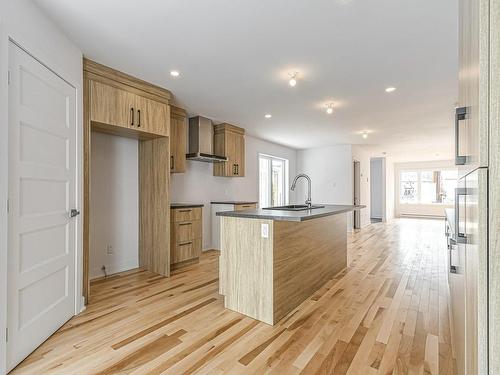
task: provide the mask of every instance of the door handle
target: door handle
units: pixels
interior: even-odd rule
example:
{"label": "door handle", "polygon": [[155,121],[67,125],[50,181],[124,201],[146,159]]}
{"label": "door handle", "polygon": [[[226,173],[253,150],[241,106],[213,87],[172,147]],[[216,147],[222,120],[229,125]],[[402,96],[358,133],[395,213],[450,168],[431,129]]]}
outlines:
{"label": "door handle", "polygon": [[134,126],[134,109],[132,106],[131,111],[131,126]]}
{"label": "door handle", "polygon": [[467,157],[466,155],[462,155],[460,154],[459,145],[459,140],[460,136],[459,127],[460,121],[465,120],[467,117],[467,107],[458,107],[455,111],[455,165],[465,165],[467,161]]}
{"label": "door handle", "polygon": [[137,110],[138,116],[138,125],[136,126],[140,127],[141,125],[141,111],[139,110]]}
{"label": "door handle", "polygon": [[76,209],[71,209],[70,212],[69,217],[72,218],[78,216],[80,213],[80,211]]}

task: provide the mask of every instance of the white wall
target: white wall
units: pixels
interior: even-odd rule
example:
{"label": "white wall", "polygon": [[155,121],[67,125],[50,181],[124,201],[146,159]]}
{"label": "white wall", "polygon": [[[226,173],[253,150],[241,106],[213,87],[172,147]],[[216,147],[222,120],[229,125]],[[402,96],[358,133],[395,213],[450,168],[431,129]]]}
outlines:
{"label": "white wall", "polygon": [[[11,38],[65,79],[76,88],[78,101],[78,124],[79,130],[77,142],[81,145],[82,91],[82,55],[80,49],[67,39],[65,35],[29,0],[0,0],[0,124],[0,187],[0,332],[5,332],[6,324],[6,307],[7,281],[6,272],[7,238],[7,217],[6,212],[7,190],[7,157],[8,153],[7,130],[8,87],[7,83],[8,57],[8,39]],[[0,373],[5,373],[5,346],[4,335],[0,335]],[[82,271],[81,266],[77,271],[77,280],[80,280],[76,295],[81,297],[81,279]],[[82,151],[78,149],[78,156],[79,171],[81,171]],[[81,207],[81,181],[78,180],[78,195]],[[78,244],[78,257],[81,265],[81,240]],[[78,229],[81,233],[82,225],[81,216],[77,221]],[[79,302],[74,310],[78,311],[81,307]]]}
{"label": "white wall", "polygon": [[[91,146],[91,187],[90,216],[90,251],[89,264],[90,278],[105,276],[100,267],[105,266],[107,274],[119,272],[138,267],[139,263],[138,254],[139,213],[138,206],[138,140],[93,132]],[[108,252],[108,245],[112,247]]]}
{"label": "white wall", "polygon": [[370,208],[370,212],[371,218],[375,218],[382,219],[384,216],[383,212],[385,208],[384,206],[385,200],[384,182],[383,163],[383,158],[372,158],[370,161],[370,201],[371,203]]}
{"label": "white wall", "polygon": [[393,219],[395,215],[395,180],[394,163],[391,158],[385,158],[385,166],[386,196],[385,203],[386,201],[385,214],[385,220],[387,221]]}
{"label": "white wall", "polygon": [[456,169],[456,167],[453,160],[445,160],[443,161],[431,161],[421,162],[399,163],[394,164],[394,191],[395,213],[396,218],[406,215],[421,216],[429,216],[444,217],[445,213],[445,208],[452,208],[454,205],[434,204],[401,204],[399,198],[400,194],[399,177],[402,170],[430,170],[444,168]]}
{"label": "white wall", "polygon": [[[187,169],[185,173],[171,174],[171,202],[184,203],[204,203],[203,212],[203,249],[211,249],[211,235],[210,202],[217,200],[245,200],[258,201],[258,154],[262,153],[284,158],[289,160],[289,175],[292,179],[296,173],[297,150],[292,149],[246,135],[245,153],[245,177],[213,177],[213,164],[194,161],[187,161]],[[291,191],[290,202],[294,200],[294,195]]]}
{"label": "white wall", "polygon": [[360,222],[361,228],[365,227],[371,223],[370,216],[371,203],[370,190],[370,153],[361,146],[353,145],[352,148],[352,160],[360,161],[360,204],[366,206],[366,208],[360,210],[361,219]]}

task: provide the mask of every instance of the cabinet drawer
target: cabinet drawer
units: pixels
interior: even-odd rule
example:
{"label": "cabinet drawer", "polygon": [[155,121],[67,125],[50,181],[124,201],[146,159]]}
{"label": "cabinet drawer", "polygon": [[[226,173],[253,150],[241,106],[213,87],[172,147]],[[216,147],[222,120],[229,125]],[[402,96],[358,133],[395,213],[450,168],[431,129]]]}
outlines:
{"label": "cabinet drawer", "polygon": [[201,251],[201,239],[196,239],[188,241],[182,242],[178,244],[172,249],[171,254],[171,263],[177,263],[186,261],[192,259],[199,258]]}
{"label": "cabinet drawer", "polygon": [[188,241],[201,238],[202,237],[201,228],[201,221],[199,220],[197,221],[181,222],[175,223],[175,229],[174,227],[175,237],[175,243],[177,244]]}
{"label": "cabinet drawer", "polygon": [[257,204],[255,203],[251,204],[236,204],[234,205],[234,209],[235,211],[246,210],[252,210],[257,208]]}
{"label": "cabinet drawer", "polygon": [[196,208],[183,208],[173,209],[173,221],[176,222],[188,221],[201,220],[202,212],[201,206]]}

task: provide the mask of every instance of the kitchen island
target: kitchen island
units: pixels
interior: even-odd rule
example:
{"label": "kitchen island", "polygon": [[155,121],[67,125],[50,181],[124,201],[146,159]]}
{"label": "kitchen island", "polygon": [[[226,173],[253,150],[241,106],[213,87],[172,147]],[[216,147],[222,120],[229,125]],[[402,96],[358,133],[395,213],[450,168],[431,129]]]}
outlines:
{"label": "kitchen island", "polygon": [[221,249],[219,269],[220,294],[224,295],[225,307],[272,325],[276,323],[347,266],[347,214],[365,206],[325,205],[324,207],[298,211],[260,209],[217,213],[221,218]]}

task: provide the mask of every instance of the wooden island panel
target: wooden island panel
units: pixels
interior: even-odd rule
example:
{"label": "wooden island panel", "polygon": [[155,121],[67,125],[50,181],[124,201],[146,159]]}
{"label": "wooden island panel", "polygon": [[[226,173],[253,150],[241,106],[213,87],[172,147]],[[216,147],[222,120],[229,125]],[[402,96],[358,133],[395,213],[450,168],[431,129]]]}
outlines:
{"label": "wooden island panel", "polygon": [[[225,296],[225,307],[272,325],[276,323],[347,266],[347,232],[346,213],[300,222],[242,218],[225,216],[221,217],[221,250],[219,264],[220,293]],[[268,238],[262,237],[262,224],[269,225]]]}
{"label": "wooden island panel", "polygon": [[279,221],[274,221],[274,255],[273,264],[274,296],[273,300],[274,308],[274,323],[276,323],[347,266],[347,229],[346,214],[340,214],[301,222]]}

